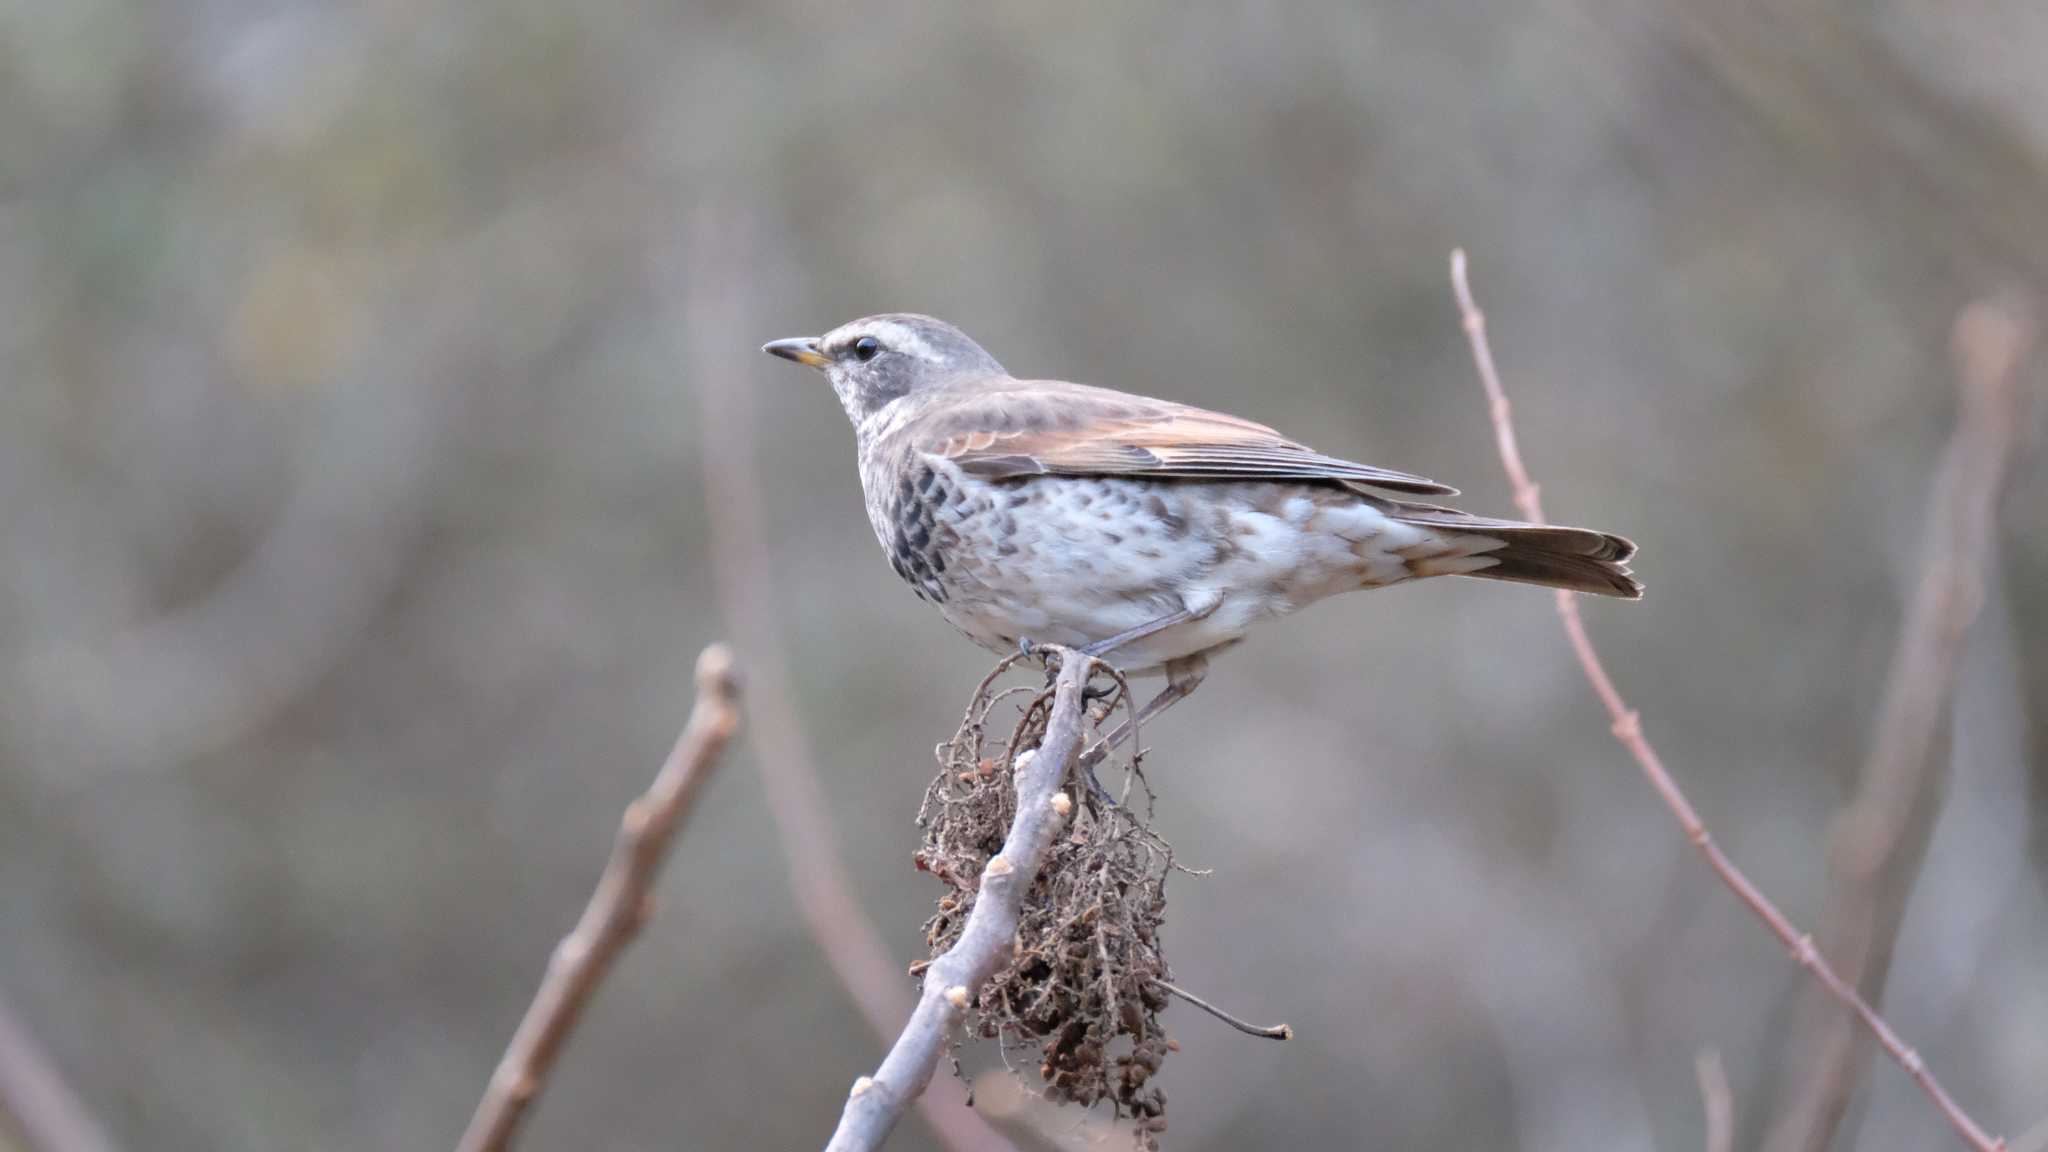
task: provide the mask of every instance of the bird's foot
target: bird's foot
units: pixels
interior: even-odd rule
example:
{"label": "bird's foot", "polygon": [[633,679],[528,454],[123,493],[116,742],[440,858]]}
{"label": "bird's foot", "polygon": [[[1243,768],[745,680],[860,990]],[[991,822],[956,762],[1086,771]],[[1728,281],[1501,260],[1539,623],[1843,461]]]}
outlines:
{"label": "bird's foot", "polygon": [[[1092,659],[1094,655],[1086,649],[1069,649],[1056,645],[1042,644],[1021,636],[1017,643],[1020,657],[1027,659],[1038,658],[1045,673],[1045,686],[1048,690],[1052,688],[1061,670],[1061,661],[1063,656],[1070,653]],[[1084,707],[1117,691],[1114,686],[1100,687],[1084,685],[1082,699]]]}
{"label": "bird's foot", "polygon": [[1055,673],[1059,665],[1059,659],[1064,649],[1057,645],[1043,643],[1026,636],[1020,636],[1017,641],[1017,650],[1020,657],[1027,660],[1036,659],[1049,673]]}
{"label": "bird's foot", "polygon": [[[1024,659],[1038,658],[1042,661],[1046,676],[1046,688],[1052,687],[1059,671],[1058,655],[1061,650],[1056,646],[1039,644],[1028,637],[1020,637],[1017,641],[1018,656]],[[1084,685],[1082,693],[1082,707],[1113,696],[1119,691],[1119,686],[1114,684],[1098,686],[1092,684]],[[1099,653],[1093,650],[1097,645],[1072,650],[1077,654],[1093,659],[1099,659]]]}
{"label": "bird's foot", "polygon": [[1018,657],[1025,660],[1038,660],[1045,675],[1045,687],[1048,691],[1053,687],[1060,668],[1059,659],[1060,650],[1056,647],[1039,643],[1026,636],[1020,636],[1017,641]]}

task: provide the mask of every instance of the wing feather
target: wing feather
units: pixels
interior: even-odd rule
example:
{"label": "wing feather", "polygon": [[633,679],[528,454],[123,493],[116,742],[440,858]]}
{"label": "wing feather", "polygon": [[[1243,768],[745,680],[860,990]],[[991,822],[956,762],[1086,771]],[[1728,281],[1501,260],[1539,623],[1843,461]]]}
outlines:
{"label": "wing feather", "polygon": [[1255,421],[1175,403],[1058,381],[988,381],[938,397],[923,415],[922,449],[948,458],[966,471],[992,479],[1031,475],[1137,475],[1184,479],[1286,479],[1330,482],[1425,495],[1453,495],[1457,490],[1422,477],[1320,454]]}

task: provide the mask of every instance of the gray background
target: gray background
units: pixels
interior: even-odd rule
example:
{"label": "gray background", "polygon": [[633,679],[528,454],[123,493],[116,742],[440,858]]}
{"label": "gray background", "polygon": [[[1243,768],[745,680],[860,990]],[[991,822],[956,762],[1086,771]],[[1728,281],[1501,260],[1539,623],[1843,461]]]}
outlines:
{"label": "gray background", "polygon": [[[0,986],[122,1141],[134,1149],[429,1149],[453,1142],[556,937],[581,907],[619,815],[681,723],[697,648],[731,632],[718,611],[700,465],[705,435],[752,450],[771,563],[749,577],[781,635],[731,634],[745,661],[778,642],[862,899],[906,963],[936,886],[907,863],[929,758],[987,661],[896,583],[864,522],[845,421],[820,381],[753,349],[875,310],[931,310],[963,325],[1017,372],[1081,379],[1239,411],[1343,454],[1461,484],[1476,511],[1510,510],[1444,273],[1448,249],[1465,245],[1551,515],[1635,536],[1647,600],[1587,605],[1594,634],[1722,843],[1804,924],[1819,912],[1829,820],[1851,789],[1925,525],[1928,480],[1954,413],[1947,333],[1959,306],[2000,286],[2048,283],[2048,11],[2028,0],[1603,4],[1580,0],[1343,6],[1013,5],[987,11],[788,3],[4,0],[0,36]],[[1538,591],[1442,580],[1326,604],[1260,632],[1152,736],[1162,830],[1213,877],[1175,879],[1167,941],[1181,981],[1252,1018],[1293,1020],[1300,1040],[1268,1045],[1175,1008],[1169,1147],[1698,1148],[1697,1049],[1724,1053],[1747,1143],[1775,1080],[1798,972],[1700,867],[1607,731]],[[662,885],[660,914],[600,997],[533,1118],[530,1148],[715,1148],[815,1146],[877,1048],[795,914],[747,739],[705,796]],[[2018,475],[1999,572],[1964,664],[1953,786],[1907,920],[1886,1006],[1968,1108],[2014,1134],[2048,1115],[2048,908],[2041,843],[2048,686],[2048,477]],[[1876,1066],[1842,1144],[1920,1149],[1947,1139],[1905,1076]]]}

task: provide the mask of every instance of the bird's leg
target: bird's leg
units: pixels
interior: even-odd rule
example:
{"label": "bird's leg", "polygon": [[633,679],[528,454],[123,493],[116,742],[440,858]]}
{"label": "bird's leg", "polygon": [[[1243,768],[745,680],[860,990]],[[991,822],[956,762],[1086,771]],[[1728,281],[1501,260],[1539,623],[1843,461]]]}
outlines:
{"label": "bird's leg", "polygon": [[1185,598],[1180,609],[1080,648],[1079,652],[1090,657],[1103,658],[1120,648],[1175,626],[1206,617],[1216,609],[1222,598],[1220,594],[1210,591]]}
{"label": "bird's leg", "polygon": [[1168,684],[1149,701],[1140,707],[1135,717],[1128,718],[1107,737],[1090,748],[1083,756],[1082,763],[1091,765],[1101,760],[1112,749],[1134,736],[1142,725],[1154,719],[1168,708],[1193,693],[1206,676],[1208,663],[1206,657],[1198,654],[1170,662],[1166,666]]}
{"label": "bird's leg", "polygon": [[1154,719],[1172,705],[1192,694],[1206,676],[1208,663],[1205,656],[1197,654],[1171,661],[1166,665],[1167,685],[1139,709],[1135,716],[1128,718],[1106,737],[1089,748],[1080,758],[1078,764],[1090,789],[1104,804],[1113,806],[1114,802],[1096,777],[1095,768],[1114,748],[1137,735],[1142,725]]}
{"label": "bird's leg", "polygon": [[[1178,625],[1207,617],[1221,604],[1221,593],[1206,590],[1184,598],[1181,609],[1074,650],[1080,655],[1101,660],[1118,649]],[[1044,647],[1027,636],[1020,636],[1017,641],[1018,651],[1025,659],[1038,655]],[[1083,704],[1106,697],[1113,689],[1099,690],[1083,687]],[[1056,671],[1048,661],[1046,668],[1048,688],[1056,675]],[[1161,709],[1174,701],[1154,699],[1147,707],[1157,704]]]}

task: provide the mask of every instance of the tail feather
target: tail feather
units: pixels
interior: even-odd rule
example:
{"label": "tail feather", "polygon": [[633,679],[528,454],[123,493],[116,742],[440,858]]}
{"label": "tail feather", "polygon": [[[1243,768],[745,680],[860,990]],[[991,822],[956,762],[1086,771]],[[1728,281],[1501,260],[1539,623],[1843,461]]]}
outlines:
{"label": "tail feather", "polygon": [[1453,564],[1439,561],[1437,573],[1418,566],[1418,575],[1452,574],[1523,583],[1628,599],[1640,599],[1643,586],[1632,577],[1628,564],[1637,547],[1625,537],[1593,530],[1478,517],[1438,506],[1389,501],[1388,515],[1399,522],[1475,538],[1465,561]]}
{"label": "tail feather", "polygon": [[[1508,536],[1504,547],[1484,554],[1496,564],[1467,573],[1475,577],[1525,583],[1634,600],[1642,596],[1642,585],[1633,578],[1625,562],[1596,555],[1550,549],[1547,539]],[[1622,537],[1604,536],[1603,550],[1626,550],[1633,546]]]}

